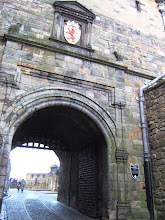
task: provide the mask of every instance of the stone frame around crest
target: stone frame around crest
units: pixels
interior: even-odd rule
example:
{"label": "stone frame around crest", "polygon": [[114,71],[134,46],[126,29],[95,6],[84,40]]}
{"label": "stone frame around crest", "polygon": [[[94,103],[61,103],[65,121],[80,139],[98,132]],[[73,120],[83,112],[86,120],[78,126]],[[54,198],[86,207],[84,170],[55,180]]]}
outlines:
{"label": "stone frame around crest", "polygon": [[[88,49],[92,49],[91,44],[91,40],[92,24],[95,17],[95,14],[86,8],[76,1],[57,1],[54,3],[55,11],[54,23],[53,27],[52,32],[50,39],[59,42],[64,43],[68,45],[82,47]],[[68,20],[72,20],[79,24],[81,28],[81,36],[79,41],[75,44],[71,44],[67,42],[64,36],[64,22]]]}

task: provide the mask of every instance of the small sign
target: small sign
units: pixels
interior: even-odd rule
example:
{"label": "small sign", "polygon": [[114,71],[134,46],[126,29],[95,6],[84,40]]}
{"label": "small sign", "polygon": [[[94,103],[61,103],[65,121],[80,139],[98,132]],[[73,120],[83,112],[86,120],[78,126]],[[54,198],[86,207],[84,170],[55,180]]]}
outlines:
{"label": "small sign", "polygon": [[66,21],[64,27],[64,36],[67,41],[71,44],[75,44],[79,41],[81,36],[81,32],[80,25],[74,21]]}
{"label": "small sign", "polygon": [[140,173],[139,166],[138,164],[130,164],[130,168],[131,174],[133,178],[134,180],[135,178],[135,180],[139,178]]}

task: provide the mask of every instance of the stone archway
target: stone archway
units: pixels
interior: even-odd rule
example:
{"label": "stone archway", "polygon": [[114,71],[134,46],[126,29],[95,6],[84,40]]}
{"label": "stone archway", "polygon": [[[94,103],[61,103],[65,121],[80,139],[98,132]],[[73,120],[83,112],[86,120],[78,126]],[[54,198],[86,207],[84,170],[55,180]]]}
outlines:
{"label": "stone archway", "polygon": [[[9,153],[12,145],[16,145],[18,141],[23,143],[25,137],[32,138],[34,142],[36,138],[44,138],[44,144],[49,144],[50,148],[54,150],[58,155],[61,161],[61,187],[59,190],[59,200],[79,210],[85,214],[94,217],[107,217],[108,206],[107,185],[107,172],[108,155],[107,151],[114,152],[115,146],[115,125],[110,116],[99,104],[84,96],[84,95],[72,90],[49,88],[44,88],[19,97],[8,110],[8,113],[5,118],[6,125],[4,131],[4,135],[6,138],[6,143],[4,143],[4,152]],[[54,137],[57,137],[58,144],[54,141]],[[40,124],[41,128],[36,127]]]}

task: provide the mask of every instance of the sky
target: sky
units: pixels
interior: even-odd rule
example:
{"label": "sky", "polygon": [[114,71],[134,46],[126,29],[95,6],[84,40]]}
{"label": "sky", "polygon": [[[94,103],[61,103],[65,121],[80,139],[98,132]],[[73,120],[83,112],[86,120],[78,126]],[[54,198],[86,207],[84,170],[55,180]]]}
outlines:
{"label": "sky", "polygon": [[14,149],[10,152],[11,169],[10,176],[10,177],[18,179],[26,179],[26,173],[49,173],[50,171],[50,167],[55,164],[58,165],[60,165],[59,159],[53,151],[41,149],[31,149],[22,147],[18,147]]}

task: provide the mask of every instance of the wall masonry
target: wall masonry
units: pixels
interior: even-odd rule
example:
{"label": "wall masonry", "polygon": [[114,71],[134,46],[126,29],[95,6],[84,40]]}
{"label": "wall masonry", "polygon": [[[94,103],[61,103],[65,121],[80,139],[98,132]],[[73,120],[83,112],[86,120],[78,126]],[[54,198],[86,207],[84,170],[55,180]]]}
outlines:
{"label": "wall masonry", "polygon": [[[55,12],[54,6],[55,0],[11,1],[2,0],[0,4],[1,15],[0,20],[0,90],[0,158],[1,166],[0,195],[2,200],[4,179],[4,168],[7,164],[13,138],[22,123],[37,111],[45,108],[59,105],[68,112],[70,108],[75,108],[80,112],[89,116],[91,123],[95,122],[97,129],[96,136],[101,133],[101,143],[96,144],[101,156],[97,158],[98,166],[98,195],[101,207],[99,216],[109,219],[150,219],[146,205],[145,188],[143,165],[143,147],[141,130],[139,126],[140,118],[138,95],[140,87],[155,77],[161,72],[165,72],[165,35],[161,15],[154,0],[141,0],[141,11],[137,10],[135,1],[131,0],[101,1],[86,1],[78,0],[77,2],[90,10],[96,15],[92,24],[91,41],[92,48],[83,47],[56,40],[52,37]],[[63,176],[66,172],[67,179],[71,178],[71,189],[68,184],[65,192],[60,190],[59,197],[63,198],[63,202],[75,207],[78,200],[78,192],[74,193],[74,185],[78,189],[77,184],[72,180],[78,177],[78,157],[74,157],[72,170],[75,170],[75,175],[71,174],[67,166],[68,157],[63,159]],[[154,130],[155,122],[152,117],[152,127],[150,142],[163,142],[162,131]],[[130,164],[139,164],[140,174],[138,180],[133,179],[130,172]],[[158,197],[155,202],[157,210],[161,212],[162,203],[156,188],[154,194]],[[163,169],[163,164],[159,165],[157,160],[153,158],[154,163],[153,170]],[[153,156],[159,157],[162,164],[162,153],[153,148]],[[150,110],[148,112],[149,121],[152,116],[151,112],[155,111],[155,107],[148,104]],[[77,116],[78,123],[82,129],[89,131],[82,122]],[[158,113],[157,120],[162,118],[163,111]],[[102,197],[102,185],[105,190]],[[66,185],[63,178],[61,184]],[[70,200],[70,192],[74,195]],[[161,99],[161,95],[156,97]],[[162,175],[160,171],[158,175]]]}
{"label": "wall masonry", "polygon": [[145,93],[146,113],[148,124],[149,140],[151,151],[152,166],[153,178],[153,183],[154,199],[155,207],[157,214],[157,219],[164,219],[165,208],[164,199],[164,187],[165,175],[164,177],[165,161],[164,149],[165,145],[165,85],[164,83],[160,83]]}

